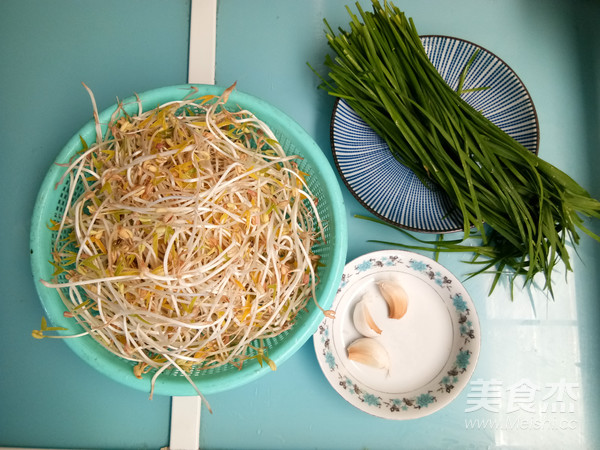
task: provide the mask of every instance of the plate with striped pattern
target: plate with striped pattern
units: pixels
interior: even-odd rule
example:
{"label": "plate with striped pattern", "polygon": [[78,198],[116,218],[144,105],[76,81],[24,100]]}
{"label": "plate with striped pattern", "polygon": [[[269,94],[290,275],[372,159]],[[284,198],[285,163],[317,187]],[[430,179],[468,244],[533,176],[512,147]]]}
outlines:
{"label": "plate with striped pattern", "polygon": [[[397,226],[414,231],[433,233],[444,233],[462,230],[462,216],[445,193],[433,185],[426,185],[410,170],[394,158],[385,142],[341,99],[337,99],[333,109],[330,136],[335,165],[342,179],[352,194],[365,208],[378,217]],[[474,52],[479,49],[479,53],[471,65],[463,84],[463,91],[485,86],[489,89],[462,93],[462,98],[507,133],[531,151],[537,154],[539,143],[539,125],[533,101],[523,82],[509,66],[494,54],[476,44],[462,39],[445,36],[422,36],[421,41],[430,60],[447,83],[453,90],[457,89],[461,72]]]}

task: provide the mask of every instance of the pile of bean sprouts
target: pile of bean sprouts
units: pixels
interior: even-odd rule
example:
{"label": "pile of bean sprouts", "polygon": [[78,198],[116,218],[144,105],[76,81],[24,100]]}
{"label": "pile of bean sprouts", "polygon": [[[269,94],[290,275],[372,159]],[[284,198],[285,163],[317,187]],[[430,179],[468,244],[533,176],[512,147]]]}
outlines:
{"label": "pile of bean sprouts", "polygon": [[211,369],[228,363],[240,367],[255,352],[257,341],[274,337],[291,328],[297,315],[316,295],[318,257],[310,250],[317,241],[324,240],[323,227],[316,208],[316,201],[306,183],[307,174],[298,169],[295,155],[287,155],[268,126],[247,110],[224,108],[234,84],[220,96],[206,96],[165,103],[145,113],[139,100],[139,113],[129,116],[121,105],[113,115],[106,131],[102,134],[93,93],[87,88],[93,103],[98,138],[95,144],[85,148],[68,163],[58,186],[68,182],[69,190],[64,215],[51,224],[57,234],[53,254],[56,269],[54,280],[43,284],[58,291],[69,309],[64,315],[75,318],[89,334],[117,356],[133,361],[136,377],[153,370],[152,391],[157,377],[168,368],[179,370],[201,395],[188,374],[193,369]]}

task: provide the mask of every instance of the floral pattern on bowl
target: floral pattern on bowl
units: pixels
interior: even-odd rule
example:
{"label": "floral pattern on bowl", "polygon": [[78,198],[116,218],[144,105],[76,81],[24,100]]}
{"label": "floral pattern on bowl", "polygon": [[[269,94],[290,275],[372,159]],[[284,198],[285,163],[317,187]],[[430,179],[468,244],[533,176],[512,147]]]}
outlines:
{"label": "floral pattern on bowl", "polygon": [[[337,392],[352,405],[370,414],[384,418],[400,420],[417,418],[433,413],[450,403],[467,384],[475,368],[480,348],[480,334],[478,317],[473,303],[464,286],[446,269],[438,263],[426,257],[411,252],[396,250],[387,250],[367,254],[347,264],[332,308],[336,313],[336,319],[324,319],[313,337],[318,361],[328,381]],[[448,356],[441,370],[430,379],[422,380],[420,387],[408,391],[392,392],[385,386],[379,385],[378,377],[369,378],[370,372],[358,372],[353,369],[353,362],[348,360],[345,351],[344,331],[339,331],[340,327],[352,327],[345,318],[363,284],[371,282],[372,278],[390,273],[413,277],[419,282],[427,283],[439,297],[434,296],[436,301],[442,302],[450,317],[452,333]]]}

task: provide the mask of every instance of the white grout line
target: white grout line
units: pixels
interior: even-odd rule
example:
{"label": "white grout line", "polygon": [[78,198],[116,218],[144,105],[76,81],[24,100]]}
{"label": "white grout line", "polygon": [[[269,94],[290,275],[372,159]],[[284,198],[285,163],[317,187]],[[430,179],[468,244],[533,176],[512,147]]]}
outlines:
{"label": "white grout line", "polygon": [[188,83],[199,84],[215,84],[216,27],[217,0],[191,0],[190,28],[189,39]]}
{"label": "white grout line", "polygon": [[201,406],[201,398],[198,396],[173,396],[171,402],[171,414],[170,435],[169,450],[199,450]]}
{"label": "white grout line", "polygon": [[[190,26],[189,37],[188,83],[197,84],[215,84],[216,26],[217,0],[191,0]],[[201,398],[197,396],[174,396],[171,400],[171,417],[169,450],[199,450],[199,445],[201,409]]]}

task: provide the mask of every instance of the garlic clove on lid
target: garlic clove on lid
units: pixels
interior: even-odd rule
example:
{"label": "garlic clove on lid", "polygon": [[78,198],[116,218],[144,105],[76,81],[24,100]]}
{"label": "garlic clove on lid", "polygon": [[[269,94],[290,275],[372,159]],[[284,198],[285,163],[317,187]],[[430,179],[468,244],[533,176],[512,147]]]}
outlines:
{"label": "garlic clove on lid", "polygon": [[381,294],[387,303],[389,310],[389,318],[396,319],[400,319],[406,314],[408,306],[408,296],[405,290],[399,284],[392,282],[388,282],[382,281],[377,284]]}
{"label": "garlic clove on lid", "polygon": [[367,297],[363,297],[355,306],[353,314],[353,322],[357,331],[364,336],[369,337],[375,337],[381,334],[382,330],[376,324],[370,312],[369,307],[370,299]]}
{"label": "garlic clove on lid", "polygon": [[389,370],[390,364],[389,356],[386,350],[380,342],[373,338],[363,337],[355,340],[347,347],[348,359],[363,364],[376,368]]}

